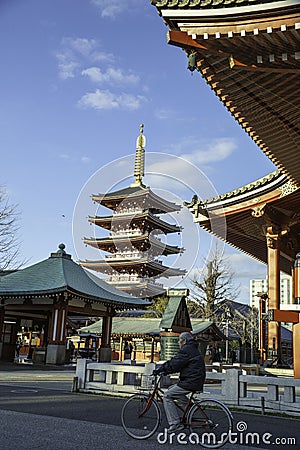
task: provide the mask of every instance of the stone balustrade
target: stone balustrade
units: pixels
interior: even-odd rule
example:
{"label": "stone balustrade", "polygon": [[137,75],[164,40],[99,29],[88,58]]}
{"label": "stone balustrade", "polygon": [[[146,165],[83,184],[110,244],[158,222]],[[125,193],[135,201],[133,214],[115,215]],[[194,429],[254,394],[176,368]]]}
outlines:
{"label": "stone balustrade", "polygon": [[136,392],[138,388],[143,389],[147,389],[151,388],[151,376],[152,372],[155,367],[155,363],[135,364],[135,361],[127,361],[111,363],[96,363],[86,359],[78,359],[76,369],[77,387],[80,392],[102,392],[118,394],[132,394]]}
{"label": "stone balustrade", "polygon": [[[295,415],[300,414],[300,381],[292,378],[285,378],[269,377],[243,374],[242,370],[237,367],[221,371],[207,372],[205,388],[203,393],[199,394],[199,398],[215,398],[225,403],[230,407],[259,410],[263,413],[270,411],[275,411]],[[133,361],[127,361],[111,363],[96,363],[86,359],[77,359],[76,376],[73,385],[73,390],[91,393],[105,393],[113,395],[131,395],[140,389],[151,390],[151,374],[155,367],[154,363],[137,364]],[[172,376],[172,381],[177,382],[176,377]]]}

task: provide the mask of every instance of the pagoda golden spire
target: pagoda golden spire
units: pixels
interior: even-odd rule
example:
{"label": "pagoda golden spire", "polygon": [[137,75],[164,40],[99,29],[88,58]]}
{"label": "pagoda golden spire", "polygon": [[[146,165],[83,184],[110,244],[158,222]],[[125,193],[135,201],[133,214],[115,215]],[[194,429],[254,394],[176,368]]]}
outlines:
{"label": "pagoda golden spire", "polygon": [[140,126],[140,133],[137,139],[136,144],[136,149],[135,162],[134,171],[135,181],[132,186],[143,186],[142,179],[144,175],[144,165],[145,153],[146,139],[144,135],[143,134],[144,125],[142,123]]}

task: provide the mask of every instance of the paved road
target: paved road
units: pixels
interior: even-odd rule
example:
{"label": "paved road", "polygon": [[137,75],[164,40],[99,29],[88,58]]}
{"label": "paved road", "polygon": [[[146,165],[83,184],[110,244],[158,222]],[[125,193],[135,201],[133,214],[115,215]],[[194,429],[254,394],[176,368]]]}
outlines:
{"label": "paved road", "polygon": [[[0,366],[0,423],[1,429],[0,450],[32,450],[37,449],[54,450],[139,449],[171,448],[176,450],[184,448],[193,449],[196,445],[172,443],[159,444],[156,435],[146,441],[135,441],[125,434],[121,426],[120,414],[124,399],[105,396],[71,393],[73,372],[64,370],[47,372],[43,370],[30,371],[2,372]],[[222,448],[225,450],[249,450],[253,448],[260,449],[300,448],[300,424],[299,420],[279,418],[241,413],[235,413],[235,424],[243,422],[247,430],[238,432],[236,436],[238,442],[228,444]],[[253,445],[250,439],[249,445],[244,445],[248,433],[257,433],[258,445]],[[296,444],[292,443],[288,444],[286,438],[296,438]],[[262,441],[264,437],[270,443],[266,445]],[[160,435],[161,441],[164,442],[164,435]]]}

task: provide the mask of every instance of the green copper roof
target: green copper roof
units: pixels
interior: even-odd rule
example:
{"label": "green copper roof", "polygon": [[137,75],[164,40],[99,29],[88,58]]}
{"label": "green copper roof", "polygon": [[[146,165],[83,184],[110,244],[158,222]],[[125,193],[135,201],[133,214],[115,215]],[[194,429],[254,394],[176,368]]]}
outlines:
{"label": "green copper roof", "polygon": [[140,306],[149,304],[149,302],[122,292],[91,274],[76,263],[63,250],[64,247],[61,243],[61,250],[56,253],[52,253],[49,258],[33,265],[0,278],[0,297],[35,295],[46,295],[68,291],[72,293],[104,303],[115,303],[121,305]]}
{"label": "green copper roof", "polygon": [[[159,335],[161,328],[161,318],[144,318],[122,317],[114,317],[112,321],[112,334],[115,335],[142,336],[148,335],[150,336]],[[196,335],[205,331],[210,328],[219,339],[224,339],[224,335],[216,326],[213,322],[200,319],[191,319],[193,333]],[[83,327],[78,330],[79,333],[89,333],[102,334],[102,318],[100,320],[86,327]]]}
{"label": "green copper roof", "polygon": [[190,319],[188,311],[186,304],[186,295],[177,293],[179,295],[173,295],[169,297],[169,300],[160,325],[162,329],[170,330],[174,327],[185,327],[190,329],[192,328]]}
{"label": "green copper roof", "polygon": [[198,200],[197,196],[194,196],[192,202],[185,202],[186,207],[190,207],[197,203],[201,204],[203,207],[207,207],[210,205],[220,201],[230,200],[235,201],[237,197],[242,195],[247,194],[247,198],[251,198],[258,195],[257,190],[261,189],[265,193],[271,191],[277,187],[279,187],[288,182],[287,178],[281,171],[277,170],[263,177],[248,184],[231,191],[212,198],[207,199],[203,200]]}
{"label": "green copper roof", "polygon": [[151,0],[151,4],[155,6],[158,9],[197,9],[226,8],[251,5],[256,4],[266,4],[282,2],[281,0]]}

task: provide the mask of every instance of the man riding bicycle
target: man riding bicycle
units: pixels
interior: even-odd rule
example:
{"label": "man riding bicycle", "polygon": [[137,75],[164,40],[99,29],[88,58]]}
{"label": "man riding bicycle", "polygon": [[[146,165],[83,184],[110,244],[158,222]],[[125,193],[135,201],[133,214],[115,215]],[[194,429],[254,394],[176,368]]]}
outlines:
{"label": "man riding bicycle", "polygon": [[205,364],[203,358],[199,352],[197,344],[190,332],[184,332],[179,335],[179,345],[180,349],[177,354],[158,368],[153,371],[154,376],[161,373],[168,374],[179,372],[180,374],[178,383],[169,387],[169,388],[164,394],[163,401],[164,407],[169,425],[168,432],[180,431],[185,427],[180,421],[178,410],[174,402],[175,398],[177,400],[185,406],[188,400],[186,395],[193,391],[202,391],[205,378]]}

